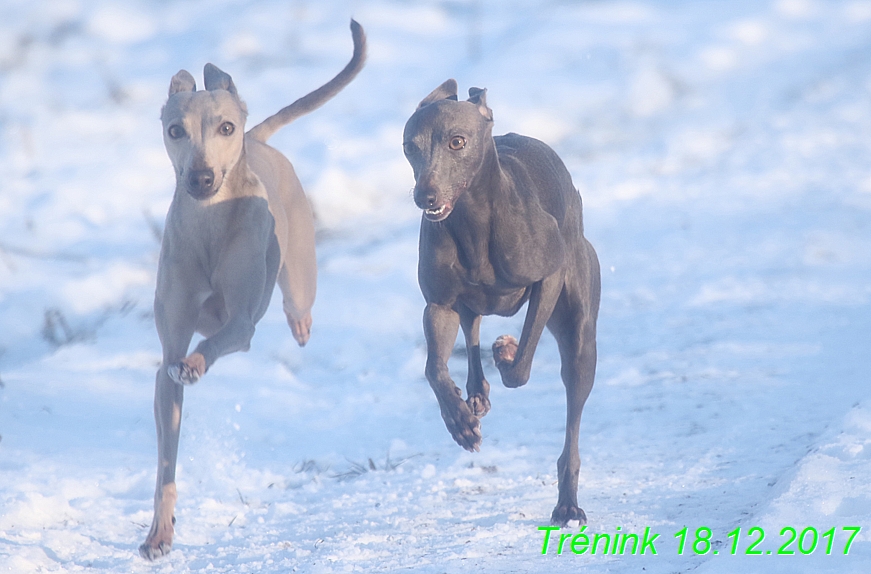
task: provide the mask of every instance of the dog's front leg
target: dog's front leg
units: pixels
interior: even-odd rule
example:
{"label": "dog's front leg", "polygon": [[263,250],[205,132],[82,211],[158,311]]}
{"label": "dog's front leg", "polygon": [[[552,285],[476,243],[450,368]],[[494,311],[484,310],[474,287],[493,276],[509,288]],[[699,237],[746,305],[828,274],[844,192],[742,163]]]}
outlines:
{"label": "dog's front leg", "polygon": [[519,343],[515,338],[509,335],[501,335],[493,344],[494,361],[501,374],[503,383],[506,387],[516,388],[526,384],[529,378],[534,354],[542,333],[555,307],[566,278],[563,269],[545,278],[532,286],[526,315]]}
{"label": "dog's front leg", "polygon": [[[278,264],[278,247],[276,243],[266,252],[260,250],[264,243],[253,237],[245,237],[235,242],[232,248],[226,250],[221,254],[219,263],[213,275],[211,284],[214,290],[220,294],[224,302],[226,313],[226,321],[215,333],[200,342],[188,359],[201,355],[204,372],[220,357],[236,351],[247,351],[255,331],[255,325],[265,312],[274,287]],[[267,271],[270,265],[273,272]]]}
{"label": "dog's front leg", "polygon": [[222,328],[212,336],[201,341],[189,358],[193,358],[202,361],[204,373],[218,358],[236,351],[246,351],[250,347],[250,343],[255,331],[255,321],[250,312],[246,310],[229,311],[229,318]]}
{"label": "dog's front leg", "polygon": [[428,381],[434,392],[439,403],[441,414],[447,428],[456,442],[466,450],[478,451],[481,441],[480,422],[463,399],[461,391],[454,383],[449,374],[447,363],[452,351],[458,333],[460,318],[459,314],[448,306],[430,303],[425,307],[423,324],[427,345],[427,359],[425,373]]}
{"label": "dog's front leg", "polygon": [[158,448],[158,460],[153,523],[146,539],[139,549],[142,556],[151,561],[170,552],[174,533],[174,509],[177,496],[175,478],[183,398],[183,387],[175,383],[169,376],[167,368],[184,357],[193,335],[199,310],[194,296],[182,297],[180,288],[172,291],[167,298],[161,297],[160,288],[155,301],[155,318],[163,349],[163,362],[159,368],[156,376],[154,406]]}
{"label": "dog's front leg", "polygon": [[154,517],[148,536],[139,549],[141,555],[148,560],[153,560],[169,553],[172,547],[174,531],[174,511],[177,495],[175,477],[183,396],[183,387],[175,383],[166,373],[166,368],[162,365],[157,375],[155,390],[154,411],[157,429],[158,451],[158,459],[157,482],[154,500]]}
{"label": "dog's front leg", "polygon": [[461,306],[459,311],[460,317],[460,323],[464,334],[468,360],[467,391],[467,398],[466,402],[473,414],[479,418],[484,416],[490,411],[489,391],[490,387],[484,376],[481,360],[479,334],[481,316],[473,312],[464,306]]}

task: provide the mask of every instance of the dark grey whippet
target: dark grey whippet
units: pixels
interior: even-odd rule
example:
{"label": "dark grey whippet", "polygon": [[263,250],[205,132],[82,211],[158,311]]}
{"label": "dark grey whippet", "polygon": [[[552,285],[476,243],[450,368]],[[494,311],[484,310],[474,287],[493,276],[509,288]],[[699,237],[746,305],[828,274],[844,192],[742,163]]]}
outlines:
{"label": "dark grey whippet", "polygon": [[[566,443],[557,464],[560,497],[550,519],[561,526],[572,520],[587,521],[577,501],[579,468],[578,437],[581,412],[593,385],[596,365],[596,325],[600,295],[600,271],[596,253],[583,234],[581,199],[565,166],[553,150],[538,140],[511,133],[493,138],[493,116],[485,101],[486,90],[471,88],[467,102],[457,101],[457,83],[449,79],[423,100],[404,128],[404,152],[415,173],[414,201],[423,211],[420,233],[418,278],[426,304],[423,321],[427,347],[426,376],[439,402],[442,418],[455,441],[468,451],[478,451],[482,438],[479,419],[490,411],[489,386],[482,371],[478,332],[482,315],[512,316],[528,301],[528,309],[519,342],[506,334],[495,341],[492,351],[504,385],[513,389],[528,382],[534,350],[546,325],[557,339],[567,397]],[[464,333],[468,359],[467,400],[453,382],[446,366],[461,325]]]}
{"label": "dark grey whippet", "polygon": [[[193,77],[183,69],[171,79],[168,99],[161,114],[165,146],[176,173],[177,186],[167,217],[161,250],[154,307],[156,324],[163,350],[163,362],[157,373],[154,405],[158,440],[158,469],[153,522],[145,542],[140,546],[140,554],[150,561],[171,551],[176,497],[175,476],[184,385],[196,382],[218,357],[248,348],[256,325],[267,309],[276,281],[282,291],[284,311],[294,336],[301,346],[309,339],[316,282],[315,236],[312,213],[290,161],[265,142],[278,129],[330,100],[356,76],[365,60],[365,36],[359,24],[351,20],[354,54],[347,66],[331,81],[276,113],[245,133],[247,110],[229,76],[211,64],[205,66],[205,90],[197,91]],[[195,330],[206,337],[189,356],[188,349]]]}

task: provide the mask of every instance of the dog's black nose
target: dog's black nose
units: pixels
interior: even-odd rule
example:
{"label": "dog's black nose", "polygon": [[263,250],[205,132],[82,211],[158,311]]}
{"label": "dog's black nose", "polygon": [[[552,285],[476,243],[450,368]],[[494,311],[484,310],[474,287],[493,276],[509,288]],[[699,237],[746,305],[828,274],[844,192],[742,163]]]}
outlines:
{"label": "dog's black nose", "polygon": [[201,170],[193,170],[188,173],[188,185],[191,192],[196,195],[199,195],[207,193],[212,190],[215,180],[214,171],[211,169],[205,169]]}
{"label": "dog's black nose", "polygon": [[435,192],[431,190],[426,190],[419,188],[415,189],[414,198],[415,202],[420,209],[430,209],[436,207],[437,203],[437,196]]}

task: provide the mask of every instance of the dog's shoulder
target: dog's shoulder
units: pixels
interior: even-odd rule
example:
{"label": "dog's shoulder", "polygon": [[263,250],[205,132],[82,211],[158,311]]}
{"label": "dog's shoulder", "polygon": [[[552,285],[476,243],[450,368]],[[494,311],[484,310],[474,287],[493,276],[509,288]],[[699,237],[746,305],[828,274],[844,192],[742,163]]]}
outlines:
{"label": "dog's shoulder", "polygon": [[510,132],[506,134],[493,137],[498,156],[502,158],[514,156],[522,154],[529,144],[528,140],[533,139],[513,132]]}
{"label": "dog's shoulder", "polygon": [[512,132],[506,134],[493,137],[499,158],[513,157],[520,160],[540,158],[559,159],[555,151],[547,144],[535,138],[519,134]]}
{"label": "dog's shoulder", "polygon": [[571,181],[571,177],[565,165],[558,155],[549,145],[535,138],[514,133],[510,133],[493,137],[496,147],[501,166],[514,177],[526,180],[535,187],[539,186],[574,189]]}

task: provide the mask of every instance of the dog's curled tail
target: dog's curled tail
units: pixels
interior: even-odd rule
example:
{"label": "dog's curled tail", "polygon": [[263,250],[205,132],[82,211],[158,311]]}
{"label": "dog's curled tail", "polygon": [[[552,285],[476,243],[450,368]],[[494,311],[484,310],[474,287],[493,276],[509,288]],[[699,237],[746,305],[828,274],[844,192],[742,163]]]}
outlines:
{"label": "dog's curled tail", "polygon": [[352,18],[350,26],[354,45],[353,55],[349,63],[331,80],[322,86],[292,103],[249,130],[247,134],[256,140],[264,143],[278,130],[296,119],[313,111],[328,101],[336,95],[354,79],[364,65],[366,56],[366,39],[364,31],[361,25]]}

